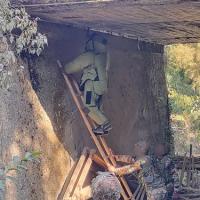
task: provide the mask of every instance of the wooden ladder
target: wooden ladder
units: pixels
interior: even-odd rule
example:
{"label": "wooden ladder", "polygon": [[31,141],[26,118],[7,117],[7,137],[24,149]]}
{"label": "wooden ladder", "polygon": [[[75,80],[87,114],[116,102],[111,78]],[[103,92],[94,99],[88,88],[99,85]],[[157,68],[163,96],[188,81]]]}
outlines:
{"label": "wooden ladder", "polygon": [[88,187],[83,188],[83,185],[92,164],[92,157],[95,151],[85,148],[84,149],[77,163],[76,163],[70,178],[67,183],[65,183],[63,187],[64,191],[64,194],[59,194],[57,200],[63,200],[82,199],[87,199],[91,198],[91,191],[87,191],[86,193],[86,190],[88,190]]}
{"label": "wooden ladder", "polygon": [[92,164],[94,162],[101,167],[104,168],[106,167],[104,163],[101,159],[95,152],[95,150],[85,147],[79,159],[73,168],[71,173],[67,179],[59,195],[58,194],[57,200],[75,200],[79,199],[80,200],[84,200],[91,199],[92,197],[92,192],[91,187],[90,185],[84,186],[87,176],[88,175],[90,170],[91,170]]}
{"label": "wooden ladder", "polygon": [[[94,123],[87,117],[81,106],[83,97],[78,87],[77,83],[73,78],[69,77],[63,72],[63,68],[61,62],[59,61],[57,61],[57,63],[62,72],[63,75],[66,83],[74,101],[78,109],[88,131],[96,146],[102,158],[106,165],[107,167],[110,163],[111,164],[116,167],[117,165],[116,161],[113,156],[105,140],[102,136],[96,136],[93,132]],[[129,200],[127,199],[135,200],[135,198],[130,189],[124,177],[120,176],[118,178],[121,184],[121,194],[124,200]]]}
{"label": "wooden ladder", "polygon": [[[78,161],[77,161],[72,169],[72,171],[68,176],[62,188],[62,189],[57,198],[57,200],[88,200],[92,198],[92,192],[91,185],[84,184],[87,178],[89,173],[91,169],[93,163],[94,163],[104,169],[107,169],[105,162],[97,155],[95,150],[85,147]],[[135,191],[134,196],[136,200],[144,200],[146,192],[145,189],[145,185],[142,183],[140,183]]]}

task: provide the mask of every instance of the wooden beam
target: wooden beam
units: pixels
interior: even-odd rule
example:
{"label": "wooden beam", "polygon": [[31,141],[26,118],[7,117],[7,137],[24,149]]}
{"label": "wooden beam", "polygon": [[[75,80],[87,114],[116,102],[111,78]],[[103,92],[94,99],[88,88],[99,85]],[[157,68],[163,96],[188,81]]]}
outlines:
{"label": "wooden beam", "polygon": [[71,179],[73,175],[73,173],[75,169],[78,162],[78,160],[77,160],[72,167],[67,175],[67,176],[63,185],[60,192],[59,193],[56,199],[57,200],[63,200],[64,196],[69,184]]}
{"label": "wooden beam", "polygon": [[[99,138],[106,152],[109,157],[110,160],[114,167],[117,167],[117,164],[110,150],[109,151],[109,147],[107,145],[107,143],[106,143],[104,138],[100,136]],[[119,177],[119,179],[123,185],[127,192],[127,193],[129,196],[130,197],[133,199],[134,197],[127,183],[127,182],[124,177]]]}
{"label": "wooden beam", "polygon": [[93,154],[92,159],[93,161],[105,169],[107,169],[106,162],[105,164],[104,160],[101,159],[97,154]]}
{"label": "wooden beam", "polygon": [[84,148],[83,152],[80,158],[74,171],[72,177],[70,181],[70,183],[67,188],[65,192],[64,198],[62,199],[67,200],[68,200],[68,199],[71,195],[71,194],[75,188],[77,180],[77,179],[79,176],[83,165],[86,160],[87,154],[87,150],[88,149]]}
{"label": "wooden beam", "polygon": [[86,162],[83,168],[78,181],[75,189],[74,192],[75,195],[79,193],[80,193],[80,191],[83,187],[83,185],[89,172],[90,168],[92,164],[92,156],[94,153],[95,152],[90,152],[89,157],[88,157]]}
{"label": "wooden beam", "polygon": [[184,176],[185,169],[187,160],[187,154],[185,153],[184,159],[181,171],[180,178],[180,183],[179,181],[180,185],[182,185],[182,183]]}

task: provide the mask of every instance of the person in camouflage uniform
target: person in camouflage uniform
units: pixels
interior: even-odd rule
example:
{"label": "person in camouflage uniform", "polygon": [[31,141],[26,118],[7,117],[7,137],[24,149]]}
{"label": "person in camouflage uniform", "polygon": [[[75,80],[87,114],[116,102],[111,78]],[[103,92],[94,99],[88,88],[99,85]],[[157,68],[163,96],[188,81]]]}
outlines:
{"label": "person in camouflage uniform", "polygon": [[64,70],[66,74],[72,74],[82,72],[80,84],[80,89],[83,93],[84,98],[83,102],[87,111],[88,116],[96,123],[97,127],[92,130],[97,135],[103,135],[108,134],[112,127],[109,119],[107,118],[102,110],[102,96],[106,93],[108,85],[107,86],[108,78],[107,74],[110,63],[109,60],[109,52],[107,48],[107,40],[99,35],[93,34],[86,43],[85,52],[84,52],[73,60],[65,65]]}

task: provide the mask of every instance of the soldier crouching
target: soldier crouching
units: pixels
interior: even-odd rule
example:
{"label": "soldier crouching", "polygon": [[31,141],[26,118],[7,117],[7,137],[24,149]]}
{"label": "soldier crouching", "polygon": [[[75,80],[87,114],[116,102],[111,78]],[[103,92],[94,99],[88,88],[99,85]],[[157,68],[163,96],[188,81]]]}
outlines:
{"label": "soldier crouching", "polygon": [[103,37],[96,35],[92,35],[86,43],[85,52],[80,55],[69,63],[65,65],[64,69],[66,74],[73,74],[81,71],[82,75],[80,83],[80,89],[84,94],[84,104],[88,111],[88,115],[98,126],[92,130],[97,135],[103,135],[107,134],[112,128],[111,124],[109,120],[101,109],[102,101],[102,97],[107,90],[107,73],[109,66],[109,53],[107,49],[107,40]]}

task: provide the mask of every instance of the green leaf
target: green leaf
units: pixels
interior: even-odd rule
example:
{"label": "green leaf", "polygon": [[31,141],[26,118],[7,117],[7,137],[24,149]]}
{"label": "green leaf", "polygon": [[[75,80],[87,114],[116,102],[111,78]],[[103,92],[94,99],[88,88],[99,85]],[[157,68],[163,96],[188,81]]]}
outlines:
{"label": "green leaf", "polygon": [[32,160],[32,153],[28,152],[27,151],[24,157],[23,161],[28,161]]}
{"label": "green leaf", "polygon": [[42,153],[38,151],[33,151],[31,152],[33,157],[36,158],[38,158]]}

